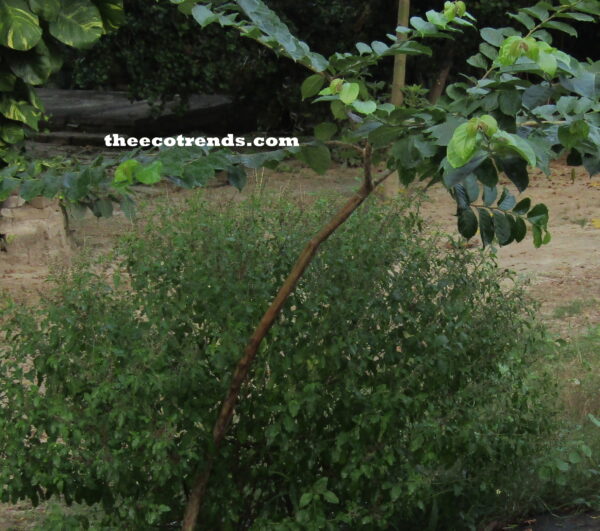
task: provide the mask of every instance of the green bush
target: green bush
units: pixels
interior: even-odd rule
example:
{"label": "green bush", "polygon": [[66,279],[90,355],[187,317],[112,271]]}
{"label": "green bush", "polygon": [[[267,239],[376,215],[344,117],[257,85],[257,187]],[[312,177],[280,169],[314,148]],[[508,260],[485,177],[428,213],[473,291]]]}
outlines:
{"label": "green bush", "polygon": [[[543,448],[543,440],[553,430],[551,393],[532,369],[541,336],[528,301],[484,253],[453,247],[446,251],[440,237],[423,235],[419,218],[403,204],[385,207],[369,202],[330,239],[310,267],[263,346],[214,469],[201,519],[205,529],[420,529],[424,528],[463,529],[502,507],[518,487],[514,470],[526,470]],[[158,208],[135,234],[128,237],[105,265],[84,264],[56,276],[56,289],[36,308],[6,307],[4,328],[8,340],[2,352],[0,383],[0,484],[2,501],[63,495],[65,500],[103,505],[106,525],[136,530],[180,520],[192,474],[213,451],[210,432],[234,365],[253,328],[305,242],[333,208],[327,200],[303,207],[278,200],[254,199],[217,206],[198,196],[186,204]]]}

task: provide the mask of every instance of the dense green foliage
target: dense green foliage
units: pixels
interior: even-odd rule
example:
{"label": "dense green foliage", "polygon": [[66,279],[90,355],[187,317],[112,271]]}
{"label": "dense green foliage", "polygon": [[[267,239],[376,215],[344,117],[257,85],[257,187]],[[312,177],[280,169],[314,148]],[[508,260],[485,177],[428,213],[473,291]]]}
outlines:
{"label": "dense green foliage", "polygon": [[[222,451],[205,504],[204,522],[207,529],[278,527],[284,529],[424,527],[428,522],[446,529],[463,529],[502,506],[518,488],[515,471],[532,467],[553,427],[552,394],[532,370],[543,337],[520,287],[506,287],[507,276],[495,269],[487,253],[440,249],[441,239],[422,235],[419,219],[402,204],[382,208],[372,203],[355,215],[325,246],[290,299],[263,348]],[[111,527],[139,529],[179,519],[192,472],[212,450],[211,425],[242,345],[290,267],[300,246],[331,213],[328,201],[301,207],[279,201],[254,200],[218,207],[199,197],[187,204],[158,209],[137,233],[126,239],[106,269],[86,264],[57,277],[54,293],[37,308],[8,308],[4,325],[8,341],[2,351],[0,418],[0,490],[3,501],[64,495],[64,499],[102,504]]]}
{"label": "dense green foliage", "polygon": [[[388,169],[398,171],[401,181],[407,185],[417,180],[444,183],[456,201],[459,232],[469,239],[479,230],[484,246],[496,241],[500,246],[523,240],[530,224],[535,246],[550,243],[546,205],[533,205],[529,197],[518,201],[506,186],[499,190],[500,175],[503,171],[521,193],[529,183],[528,167],[536,166],[549,175],[551,160],[569,152],[569,163],[585,166],[591,176],[600,172],[600,109],[598,64],[583,63],[554,47],[551,32],[576,33],[569,21],[595,22],[600,16],[600,2],[596,0],[566,0],[554,5],[544,2],[510,15],[522,28],[481,28],[480,52],[468,59],[469,64],[481,72],[480,77],[465,76],[466,80],[449,86],[445,97],[436,104],[419,103],[411,107],[397,107],[382,100],[378,93],[378,83],[372,80],[372,70],[387,58],[397,55],[427,56],[432,54],[432,49],[421,41],[428,39],[453,40],[455,36],[474,28],[473,19],[464,2],[445,2],[443,11],[428,10],[426,18],[412,17],[409,26],[395,29],[406,37],[400,41],[394,34],[387,34],[387,42],[356,43],[354,52],[334,53],[328,58],[314,51],[289,30],[286,24],[262,0],[243,0],[215,7],[186,0],[171,0],[182,11],[191,15],[203,28],[216,23],[227,29],[232,29],[303,66],[312,73],[301,85],[302,98],[328,105],[334,122],[326,122],[315,128],[315,140],[293,153],[320,174],[331,166],[330,140],[353,149],[374,151],[363,164],[386,161]],[[281,149],[273,154],[273,160],[281,160]]]}
{"label": "dense green foliage", "polygon": [[[302,81],[302,69],[292,64],[280,61],[253,44],[233,34],[210,29],[200,32],[180,14],[169,8],[167,1],[154,4],[140,0],[125,0],[126,21],[118,31],[102,40],[93,50],[73,53],[72,64],[62,76],[64,86],[86,88],[127,87],[132,98],[149,98],[158,102],[178,94],[186,98],[189,94],[219,92],[233,95],[249,116],[258,120],[258,126],[274,128],[306,127],[320,115],[319,109],[299,105],[296,92]],[[288,0],[268,0],[266,4],[282,16],[293,32],[306,42],[314,43],[319,52],[329,55],[337,51],[352,50],[357,40],[372,42],[391,30],[390,21],[395,19],[394,4],[383,0],[365,2],[361,0],[300,2]],[[431,87],[439,70],[451,51],[455,64],[462,66],[467,58],[477,51],[478,41],[475,33],[467,33],[458,43],[433,43],[434,56],[421,58],[409,64],[409,82]],[[479,27],[497,27],[505,24],[507,11],[530,5],[528,0],[469,1],[469,10],[477,18]],[[440,1],[413,2],[412,15],[422,17],[430,9],[439,9]],[[382,81],[382,91],[386,92],[386,82],[391,80],[391,61],[386,61],[375,71],[375,77]],[[577,48],[575,39],[567,39],[567,50],[584,60],[590,52],[586,47]],[[458,80],[456,69],[451,73],[451,79]],[[592,37],[591,29],[582,35]]]}
{"label": "dense green foliage", "polygon": [[[0,167],[4,165],[4,161],[12,162],[14,158],[13,146],[24,138],[24,125],[36,131],[44,110],[32,87],[43,85],[51,75],[61,68],[63,60],[62,46],[77,48],[89,47],[103,35],[116,28],[123,19],[122,0],[0,0]],[[0,197],[3,190],[0,186]]]}
{"label": "dense green foliage", "polygon": [[548,212],[544,205],[533,205],[528,198],[518,201],[508,189],[498,190],[499,172],[506,173],[520,193],[528,186],[528,166],[536,166],[549,174],[550,160],[570,152],[569,163],[585,166],[591,176],[600,170],[597,64],[583,63],[552,46],[552,33],[575,34],[572,22],[591,22],[597,20],[600,10],[598,0],[575,0],[552,6],[544,2],[511,15],[523,28],[481,28],[480,52],[468,60],[471,67],[482,72],[480,78],[472,76],[450,86],[445,97],[434,106],[419,98],[407,98],[407,106],[396,108],[381,95],[381,82],[372,78],[377,67],[396,54],[427,56],[434,52],[425,42],[437,39],[446,42],[474,27],[464,2],[446,2],[443,12],[428,11],[425,18],[411,17],[410,28],[397,28],[407,39],[398,43],[394,34],[386,36],[391,42],[356,43],[354,52],[334,53],[328,58],[314,52],[290,30],[277,15],[259,0],[241,0],[212,7],[187,0],[172,0],[182,12],[190,15],[204,29],[216,22],[276,52],[315,72],[301,86],[302,97],[315,103],[327,102],[335,122],[326,122],[315,128],[316,139],[296,148],[245,156],[205,149],[168,149],[139,158],[150,165],[147,171],[132,172],[133,166],[119,167],[112,182],[114,162],[99,162],[94,170],[75,171],[60,182],[41,165],[14,164],[1,172],[0,198],[16,192],[25,195],[53,191],[63,203],[87,205],[97,215],[111,215],[113,201],[119,201],[131,211],[130,186],[137,181],[156,183],[162,176],[180,185],[200,186],[218,170],[227,170],[231,182],[241,187],[245,181],[245,166],[255,168],[294,155],[322,174],[330,167],[332,158],[327,142],[331,140],[351,148],[351,157],[369,143],[375,150],[374,162],[386,161],[389,170],[398,170],[405,185],[417,179],[444,182],[457,202],[458,226],[462,235],[470,239],[479,229],[485,246],[495,241],[502,245],[524,239],[529,222],[537,247],[551,240],[547,230]]}

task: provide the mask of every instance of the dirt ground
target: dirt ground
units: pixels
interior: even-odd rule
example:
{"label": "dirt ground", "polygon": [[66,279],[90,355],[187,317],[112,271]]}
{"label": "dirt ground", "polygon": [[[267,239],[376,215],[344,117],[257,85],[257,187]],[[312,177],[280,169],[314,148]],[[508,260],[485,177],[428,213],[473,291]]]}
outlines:
{"label": "dirt ground", "polygon": [[[550,180],[541,173],[533,173],[530,187],[525,195],[536,203],[541,202],[549,206],[552,243],[536,250],[530,238],[519,244],[513,244],[498,251],[500,266],[510,269],[529,282],[529,290],[541,303],[541,313],[552,328],[567,338],[591,326],[600,324],[600,176],[590,179],[584,171],[577,169],[573,178],[570,168],[557,162]],[[34,300],[46,289],[45,280],[52,263],[68,262],[69,258],[83,249],[97,253],[110,249],[116,237],[130,228],[131,224],[120,212],[114,218],[97,220],[91,215],[72,223],[72,236],[69,244],[50,238],[41,245],[20,255],[9,248],[7,253],[0,253],[0,288],[21,300]],[[282,194],[309,197],[326,193],[348,195],[359,185],[359,169],[336,167],[322,177],[296,164],[284,165],[277,172],[267,170],[254,173],[242,194],[229,187],[210,188],[205,193],[216,200],[237,200],[262,187]],[[455,207],[447,192],[440,186],[431,188],[422,213],[431,225],[456,233]],[[0,530],[33,528],[40,517],[40,510],[32,510],[26,505],[0,506]],[[181,200],[186,193],[163,187],[159,195],[175,201]],[[54,216],[48,223],[59,224],[61,218]]]}
{"label": "dirt ground", "polygon": [[[563,333],[600,322],[600,176],[590,179],[583,169],[577,169],[573,178],[570,167],[556,163],[550,180],[540,172],[532,175],[531,184],[525,195],[532,198],[534,203],[541,202],[549,206],[552,243],[536,250],[529,237],[521,244],[512,244],[498,250],[499,263],[529,281],[531,293],[542,303],[542,312]],[[21,298],[30,298],[43,289],[50,264],[62,261],[82,249],[98,252],[109,249],[117,236],[130,228],[131,224],[122,214],[118,213],[113,218],[96,220],[91,214],[82,220],[71,221],[73,231],[70,248],[52,237],[37,249],[28,248],[26,257],[12,256],[10,246],[8,253],[0,253],[0,287]],[[282,194],[307,197],[327,193],[338,195],[349,195],[359,182],[359,169],[336,167],[323,176],[319,176],[300,165],[283,165],[283,171],[260,171],[251,176],[249,184],[241,194],[230,187],[211,188],[205,192],[216,200],[234,200],[254,192],[259,186]],[[422,213],[431,225],[456,233],[455,207],[447,192],[440,186],[430,188]],[[178,201],[187,193],[171,189],[163,189],[160,195]],[[49,222],[57,224],[61,218],[56,216]]]}

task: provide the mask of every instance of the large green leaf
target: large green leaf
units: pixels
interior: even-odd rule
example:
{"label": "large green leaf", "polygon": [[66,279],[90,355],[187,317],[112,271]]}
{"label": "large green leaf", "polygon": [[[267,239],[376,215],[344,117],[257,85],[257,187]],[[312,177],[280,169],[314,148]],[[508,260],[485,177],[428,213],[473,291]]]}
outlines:
{"label": "large green leaf", "polygon": [[477,217],[473,211],[470,207],[466,208],[459,209],[458,214],[458,228],[461,235],[467,239],[472,238],[476,233],[478,228],[478,224]]}
{"label": "large green leaf", "polygon": [[42,35],[42,30],[39,25],[39,20],[37,16],[29,10],[29,6],[25,0],[2,0],[0,3],[0,44],[12,49],[22,51],[30,50],[38,43]]}
{"label": "large green leaf", "polygon": [[512,156],[501,157],[496,160],[501,169],[514,184],[520,192],[523,192],[529,184],[529,175],[527,169],[527,162],[520,157]]}
{"label": "large green leaf", "polygon": [[7,143],[12,144],[19,142],[24,139],[24,131],[22,127],[19,123],[12,121],[2,120],[0,123],[0,138]]}
{"label": "large green leaf", "polygon": [[18,121],[24,123],[33,129],[37,130],[40,117],[40,112],[37,110],[29,103],[25,101],[17,101],[7,96],[0,97],[0,114],[11,120]]}
{"label": "large green leaf", "polygon": [[0,72],[0,92],[9,92],[13,90],[15,85],[16,77],[12,74],[8,72]]}
{"label": "large green leaf", "polygon": [[459,126],[455,131],[448,145],[447,152],[447,157],[450,164],[456,168],[461,167],[469,161],[475,152],[477,147],[477,130],[469,121]]}
{"label": "large green leaf", "polygon": [[58,16],[49,25],[49,30],[52,36],[63,43],[76,48],[85,47],[90,45],[96,41],[104,32],[101,14],[96,6],[88,0],[61,0],[61,7]]}
{"label": "large green leaf", "polygon": [[325,173],[331,164],[331,155],[329,149],[323,144],[318,144],[314,145],[310,145],[303,147],[301,151],[298,155],[298,158],[307,164],[316,172],[320,174]]}
{"label": "large green leaf", "polygon": [[325,83],[326,78],[322,75],[318,74],[313,74],[304,80],[301,86],[301,90],[302,100],[313,96],[319,93],[319,92]]}
{"label": "large green leaf", "polygon": [[533,149],[527,140],[517,135],[505,132],[506,131],[498,131],[493,138],[495,148],[499,150],[509,149],[519,154],[529,165],[534,166],[536,165],[536,155]]}
{"label": "large green leaf", "polygon": [[260,0],[236,0],[238,5],[255,25],[265,34],[273,39],[284,49],[288,56],[296,61],[309,65],[312,69],[318,72],[324,71],[328,65],[328,61],[321,55],[310,51],[307,45],[291,34],[287,26],[280,19],[275,12],[270,9]]}
{"label": "large green leaf", "polygon": [[22,52],[10,54],[7,58],[11,71],[25,82],[31,85],[40,85],[46,82],[50,75],[58,71],[62,65],[62,58],[55,50],[48,47],[41,39],[34,49],[28,52]]}
{"label": "large green leaf", "polygon": [[93,2],[101,14],[105,32],[113,31],[123,24],[125,17],[125,13],[123,7],[123,0],[93,0]]}
{"label": "large green leaf", "polygon": [[348,105],[352,104],[358,97],[360,88],[358,83],[343,83],[339,96],[342,102]]}
{"label": "large green leaf", "polygon": [[47,21],[53,20],[58,14],[61,8],[61,4],[60,0],[29,0],[29,4],[32,11],[37,15],[43,19]]}

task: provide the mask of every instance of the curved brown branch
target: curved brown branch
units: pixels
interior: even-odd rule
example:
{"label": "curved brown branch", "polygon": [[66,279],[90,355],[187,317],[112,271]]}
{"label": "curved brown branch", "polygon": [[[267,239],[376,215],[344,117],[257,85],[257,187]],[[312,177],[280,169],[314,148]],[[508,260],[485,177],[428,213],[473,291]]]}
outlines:
{"label": "curved brown branch", "polygon": [[336,231],[364,201],[378,184],[393,172],[389,172],[374,183],[371,172],[371,160],[372,148],[368,143],[363,152],[364,179],[361,187],[317,234],[310,240],[300,255],[284,283],[260,321],[244,350],[243,354],[234,371],[230,386],[213,429],[213,441],[217,452],[208,458],[203,469],[195,478],[187,503],[182,527],[184,531],[194,531],[215,457],[223,441],[231,421],[241,388],[247,377],[262,341],[272,326],[288,298],[293,291],[322,244]]}

